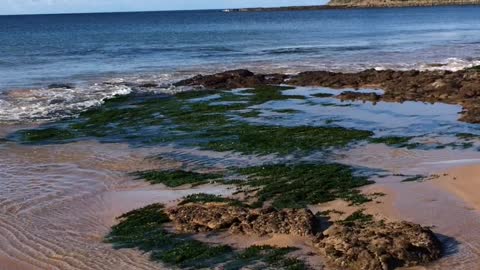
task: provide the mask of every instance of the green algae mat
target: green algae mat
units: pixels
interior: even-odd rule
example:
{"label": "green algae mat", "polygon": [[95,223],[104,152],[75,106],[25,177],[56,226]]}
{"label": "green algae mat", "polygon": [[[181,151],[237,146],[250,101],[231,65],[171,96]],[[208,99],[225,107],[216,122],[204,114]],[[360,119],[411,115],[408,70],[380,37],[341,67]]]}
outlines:
{"label": "green algae mat", "polygon": [[[291,88],[266,86],[237,92],[227,91],[197,91],[181,93],[174,96],[154,95],[133,95],[117,97],[106,101],[102,106],[82,113],[76,119],[69,119],[46,125],[40,128],[20,131],[9,138],[25,143],[62,143],[85,139],[96,139],[102,142],[125,142],[135,145],[144,145],[173,143],[184,146],[200,147],[202,149],[218,151],[232,151],[244,154],[258,154],[262,155],[275,154],[285,155],[297,152],[309,152],[338,147],[344,147],[351,143],[365,140],[372,136],[373,132],[334,126],[288,126],[268,124],[259,124],[247,120],[259,114],[253,107],[276,100],[302,100],[306,97],[299,95],[283,95],[282,92]],[[292,110],[283,110],[282,113],[292,113]]]}

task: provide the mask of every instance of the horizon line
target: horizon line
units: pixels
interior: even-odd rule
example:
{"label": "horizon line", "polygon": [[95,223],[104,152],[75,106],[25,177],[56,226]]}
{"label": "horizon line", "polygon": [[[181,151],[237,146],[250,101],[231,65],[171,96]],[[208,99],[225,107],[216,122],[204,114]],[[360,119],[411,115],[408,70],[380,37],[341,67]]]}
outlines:
{"label": "horizon line", "polygon": [[81,12],[69,12],[47,13],[31,13],[9,14],[0,14],[0,18],[2,16],[29,16],[56,15],[72,15],[93,14],[106,14],[127,13],[145,13],[166,12],[171,12],[192,11],[221,11],[226,9],[219,8],[217,9],[180,9],[174,10],[176,9],[168,10],[143,10],[121,11],[103,11]]}
{"label": "horizon line", "polygon": [[102,11],[80,12],[69,12],[47,13],[31,13],[9,14],[0,14],[0,16],[28,16],[57,15],[66,15],[89,14],[105,14],[128,13],[143,13],[166,12],[170,12],[193,11],[221,11],[229,9],[231,10],[242,9],[270,8],[277,8],[300,7],[321,6],[325,6],[328,4],[319,4],[317,5],[312,5],[290,6],[261,6],[253,7],[219,8],[197,9],[176,9],[154,10],[143,10],[121,11]]}

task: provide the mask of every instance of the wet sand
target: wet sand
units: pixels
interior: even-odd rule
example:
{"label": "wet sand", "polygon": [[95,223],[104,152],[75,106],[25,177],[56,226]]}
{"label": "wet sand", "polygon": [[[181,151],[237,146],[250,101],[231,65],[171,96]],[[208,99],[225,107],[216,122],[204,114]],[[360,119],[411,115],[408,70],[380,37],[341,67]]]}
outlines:
{"label": "wet sand", "polygon": [[480,198],[478,192],[480,189],[480,165],[473,165],[469,166],[461,167],[447,171],[448,175],[442,176],[434,181],[434,184],[439,186],[443,189],[454,194],[458,197],[465,201],[469,206],[476,210],[480,210]]}
{"label": "wet sand", "polygon": [[175,168],[179,163],[166,160],[145,159],[156,149],[136,149],[120,144],[101,144],[93,142],[83,142],[62,145],[24,146],[8,143],[0,145],[0,211],[0,269],[109,269],[165,269],[159,264],[149,261],[147,256],[133,250],[115,250],[108,244],[103,243],[103,239],[115,222],[115,218],[125,212],[156,202],[171,204],[176,200],[191,193],[202,192],[229,194],[229,189],[221,186],[205,186],[194,189],[168,189],[161,186],[151,186],[141,181],[136,181],[126,173],[131,171],[155,168]]}

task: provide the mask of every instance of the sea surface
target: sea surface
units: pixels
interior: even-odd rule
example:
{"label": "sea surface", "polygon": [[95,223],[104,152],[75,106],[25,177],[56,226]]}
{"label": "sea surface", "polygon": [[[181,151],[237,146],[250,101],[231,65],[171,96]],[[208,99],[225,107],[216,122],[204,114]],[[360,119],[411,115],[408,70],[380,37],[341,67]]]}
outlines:
{"label": "sea surface", "polygon": [[[173,81],[198,73],[206,73],[235,68],[248,68],[256,71],[271,72],[276,71],[293,73],[304,70],[330,70],[351,71],[369,68],[422,69],[444,69],[457,70],[480,62],[480,7],[464,7],[405,8],[383,9],[333,10],[295,12],[225,13],[220,10],[134,13],[18,16],[0,16],[0,94],[0,121],[16,121],[46,119],[59,116],[96,105],[103,99],[115,94],[123,94],[131,91],[127,82],[125,87],[98,84],[107,80],[118,82],[141,81],[155,81],[165,86]],[[46,90],[47,86],[54,83],[69,83],[78,87],[74,91]],[[30,89],[30,91],[7,95],[6,91]]]}

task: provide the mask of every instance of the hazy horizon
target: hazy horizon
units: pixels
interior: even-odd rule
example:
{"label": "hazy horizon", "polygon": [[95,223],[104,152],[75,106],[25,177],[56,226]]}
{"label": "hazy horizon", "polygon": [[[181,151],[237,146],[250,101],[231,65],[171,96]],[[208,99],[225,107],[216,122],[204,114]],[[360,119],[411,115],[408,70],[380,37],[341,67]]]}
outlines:
{"label": "hazy horizon", "polygon": [[5,4],[0,5],[0,15],[25,15],[48,14],[93,13],[133,12],[164,11],[197,10],[222,9],[233,8],[260,7],[292,6],[295,5],[320,5],[325,4],[328,0],[302,0],[298,1],[278,0],[215,0],[206,1],[194,0],[180,0],[173,2],[150,0],[99,0],[93,3],[80,0],[4,0]]}

